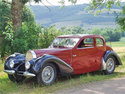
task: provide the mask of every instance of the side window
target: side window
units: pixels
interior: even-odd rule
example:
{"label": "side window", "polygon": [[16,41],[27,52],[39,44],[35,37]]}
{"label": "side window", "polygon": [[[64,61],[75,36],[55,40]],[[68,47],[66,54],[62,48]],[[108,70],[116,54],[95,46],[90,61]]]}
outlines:
{"label": "side window", "polygon": [[96,38],[96,46],[99,47],[104,45],[103,40],[100,38]]}
{"label": "side window", "polygon": [[79,48],[94,47],[94,39],[92,38],[85,38],[87,39],[82,40],[78,47]]}

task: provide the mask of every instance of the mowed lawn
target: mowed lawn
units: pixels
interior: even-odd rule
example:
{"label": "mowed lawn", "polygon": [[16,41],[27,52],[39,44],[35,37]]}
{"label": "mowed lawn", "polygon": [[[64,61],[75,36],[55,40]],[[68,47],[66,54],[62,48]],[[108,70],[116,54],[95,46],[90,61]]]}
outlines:
{"label": "mowed lawn", "polygon": [[73,76],[63,77],[58,78],[54,84],[50,86],[45,86],[41,87],[36,83],[35,79],[29,79],[24,81],[24,83],[20,84],[14,83],[9,80],[6,73],[3,72],[4,66],[1,62],[0,60],[0,94],[44,94],[51,93],[55,91],[60,89],[67,88],[74,86],[75,86],[86,83],[94,81],[98,81],[102,80],[115,78],[120,77],[121,77],[125,76],[125,43],[121,42],[112,42],[112,44],[114,51],[116,51],[120,57],[122,61],[123,65],[119,67],[117,67],[114,74],[109,75],[105,75],[101,72],[100,71],[96,72],[89,73],[80,75]]}

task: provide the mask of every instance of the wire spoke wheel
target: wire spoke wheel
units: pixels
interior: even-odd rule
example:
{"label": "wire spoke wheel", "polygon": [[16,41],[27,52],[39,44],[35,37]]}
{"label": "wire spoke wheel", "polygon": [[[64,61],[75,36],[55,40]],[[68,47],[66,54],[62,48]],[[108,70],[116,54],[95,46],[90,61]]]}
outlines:
{"label": "wire spoke wheel", "polygon": [[37,81],[41,86],[44,85],[50,85],[55,81],[56,77],[56,71],[57,73],[56,68],[52,63],[48,63],[44,65],[41,69],[41,70],[37,76]]}
{"label": "wire spoke wheel", "polygon": [[51,66],[47,66],[43,69],[42,74],[42,76],[41,74],[43,82],[48,83],[52,82],[52,81],[54,78],[54,70]]}
{"label": "wire spoke wheel", "polygon": [[106,61],[106,70],[104,70],[104,73],[107,74],[112,74],[114,72],[115,68],[116,60],[113,56],[109,56]]}
{"label": "wire spoke wheel", "polygon": [[113,58],[109,58],[106,63],[107,70],[110,72],[114,69],[114,63],[115,65]]}

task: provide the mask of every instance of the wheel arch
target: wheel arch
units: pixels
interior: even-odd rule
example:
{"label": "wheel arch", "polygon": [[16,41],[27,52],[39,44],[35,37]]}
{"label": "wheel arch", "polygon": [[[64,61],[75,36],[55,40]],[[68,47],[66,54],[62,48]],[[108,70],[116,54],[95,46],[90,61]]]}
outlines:
{"label": "wheel arch", "polygon": [[51,63],[55,66],[57,73],[57,75],[60,75],[61,73],[59,66],[55,63],[57,62],[52,61],[47,63]]}
{"label": "wheel arch", "polygon": [[120,58],[116,52],[108,50],[109,51],[106,51],[102,59],[102,66],[101,70],[106,70],[106,61],[109,56],[113,56],[116,60],[116,65],[119,66],[117,65],[122,65],[122,63],[120,59]]}

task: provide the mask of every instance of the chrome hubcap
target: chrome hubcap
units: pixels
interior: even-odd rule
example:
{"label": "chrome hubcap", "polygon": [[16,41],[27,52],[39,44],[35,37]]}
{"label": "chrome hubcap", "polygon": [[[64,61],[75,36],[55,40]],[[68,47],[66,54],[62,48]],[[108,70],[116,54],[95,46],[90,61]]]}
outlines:
{"label": "chrome hubcap", "polygon": [[43,82],[48,84],[52,82],[54,78],[54,70],[51,66],[47,66],[43,69],[42,74],[42,78]]}
{"label": "chrome hubcap", "polygon": [[106,63],[107,69],[110,73],[114,68],[114,60],[111,58],[109,58]]}

